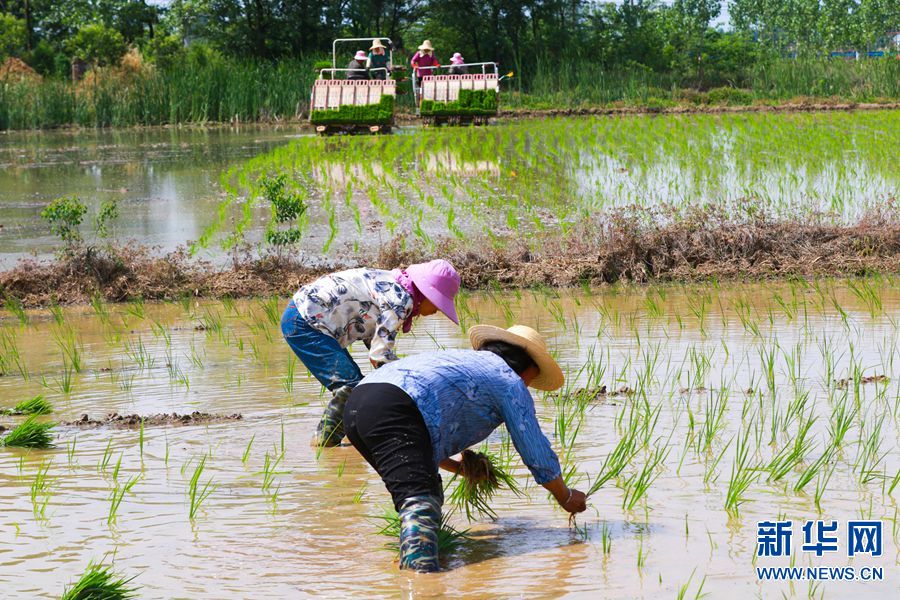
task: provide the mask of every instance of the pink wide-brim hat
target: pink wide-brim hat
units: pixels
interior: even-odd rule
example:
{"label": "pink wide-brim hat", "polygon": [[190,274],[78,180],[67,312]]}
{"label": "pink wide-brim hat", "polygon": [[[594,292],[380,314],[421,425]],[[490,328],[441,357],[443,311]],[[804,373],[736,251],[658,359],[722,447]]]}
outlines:
{"label": "pink wide-brim hat", "polygon": [[355,60],[367,60],[368,56],[365,51],[361,50],[360,50],[356,52],[355,56]]}
{"label": "pink wide-brim hat", "polygon": [[459,319],[455,308],[454,299],[460,287],[460,277],[454,268],[448,261],[441,259],[436,259],[429,262],[409,265],[406,269],[406,273],[421,293],[455,324],[459,325]]}
{"label": "pink wide-brim hat", "polygon": [[463,64],[466,62],[465,61],[461,54],[457,52],[458,53],[454,53],[450,60],[451,64]]}

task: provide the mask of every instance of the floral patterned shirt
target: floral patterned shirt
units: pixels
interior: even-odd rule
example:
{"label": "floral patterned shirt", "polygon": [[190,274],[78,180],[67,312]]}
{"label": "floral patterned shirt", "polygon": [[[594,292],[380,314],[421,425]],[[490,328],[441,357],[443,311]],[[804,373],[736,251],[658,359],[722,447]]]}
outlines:
{"label": "floral patterned shirt", "polygon": [[413,312],[413,298],[396,280],[390,271],[365,268],[356,268],[330,274],[300,288],[293,297],[297,310],[310,326],[337,340],[342,347],[346,348],[356,341],[363,341],[369,349],[369,358],[378,364],[398,360],[394,348],[397,335],[404,322]]}

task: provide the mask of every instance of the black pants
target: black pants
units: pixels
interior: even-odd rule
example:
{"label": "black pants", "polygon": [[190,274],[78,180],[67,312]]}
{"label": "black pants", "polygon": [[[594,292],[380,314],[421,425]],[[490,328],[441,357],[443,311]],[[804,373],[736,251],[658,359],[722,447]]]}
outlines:
{"label": "black pants", "polygon": [[381,477],[393,499],[396,510],[406,498],[418,495],[433,495],[443,502],[442,482],[434,458],[430,436],[423,418],[413,400],[400,388],[391,384],[374,383],[358,385],[352,392],[344,410],[344,421],[345,433],[353,445]]}

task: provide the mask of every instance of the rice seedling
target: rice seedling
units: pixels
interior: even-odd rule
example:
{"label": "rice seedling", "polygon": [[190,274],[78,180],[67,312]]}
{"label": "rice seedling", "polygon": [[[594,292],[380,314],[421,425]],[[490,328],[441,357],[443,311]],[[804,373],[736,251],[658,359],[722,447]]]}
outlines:
{"label": "rice seedling", "polygon": [[56,325],[61,326],[65,323],[65,316],[63,312],[62,308],[55,299],[52,299],[48,309]]}
{"label": "rice seedling", "polygon": [[98,463],[98,472],[105,472],[108,466],[112,456],[112,438],[110,438]]}
{"label": "rice seedling", "polygon": [[518,495],[522,493],[514,478],[508,471],[509,463],[502,460],[500,456],[489,452],[486,449],[477,453],[466,449],[462,455],[459,474],[454,476],[447,486],[452,486],[454,481],[459,480],[449,495],[448,499],[450,503],[461,508],[465,513],[467,518],[472,521],[482,516],[495,521],[497,515],[491,507],[490,502],[500,489],[505,488]]}
{"label": "rice seedling", "polygon": [[42,521],[46,519],[46,509],[52,494],[50,490],[53,480],[48,474],[52,461],[42,461],[36,473],[30,489],[30,495],[35,519]]}
{"label": "rice seedling", "polygon": [[126,493],[130,492],[140,479],[142,475],[138,474],[130,478],[123,485],[117,482],[116,486],[112,491],[110,495],[110,506],[107,519],[107,524],[112,524],[116,521],[118,510],[123,500]]}
{"label": "rice seedling", "polygon": [[126,356],[142,370],[152,368],[154,362],[154,358],[144,344],[140,336],[137,339],[125,342],[124,349]]}
{"label": "rice seedling", "polygon": [[20,299],[10,295],[6,295],[4,302],[4,307],[18,319],[21,326],[26,326],[29,322],[29,317],[21,300]]}
{"label": "rice seedling", "polygon": [[0,440],[0,446],[40,449],[47,449],[53,447],[52,441],[53,441],[52,431],[55,425],[53,422],[37,422],[37,415],[32,415],[15,427]]}
{"label": "rice seedling", "polygon": [[276,326],[280,323],[281,315],[280,304],[281,304],[280,300],[277,296],[273,296],[260,301],[260,304],[263,309],[265,314],[268,319],[270,324]]}
{"label": "rice seedling", "polygon": [[[797,481],[793,487],[794,492],[798,493],[802,492],[809,483],[818,476],[822,469],[832,461],[834,453],[834,449],[830,447],[825,450],[821,456],[807,466],[801,473]],[[827,479],[824,481],[827,483]]]}
{"label": "rice seedling", "polygon": [[255,439],[255,433],[254,433],[247,445],[242,455],[242,464],[246,465],[249,458],[253,443]]}
{"label": "rice seedling", "polygon": [[671,449],[665,443],[661,446],[657,446],[650,455],[646,463],[641,469],[630,476],[623,483],[624,494],[622,507],[623,509],[632,510],[637,503],[645,496],[651,485],[659,475],[659,468],[665,461]]}
{"label": "rice seedling", "polygon": [[200,480],[206,465],[207,455],[203,455],[195,468],[190,480],[188,490],[189,506],[189,517],[192,522],[194,520],[201,506],[211,495],[215,491],[216,487],[213,483],[213,478],[208,479],[201,487]]}
{"label": "rice seedling", "polygon": [[353,497],[352,501],[355,505],[361,503],[364,494],[368,487],[369,486],[365,483],[360,486],[360,487],[356,492]]}
{"label": "rice seedling", "polygon": [[[278,471],[277,469],[283,460],[285,456],[283,452],[280,453],[274,452],[270,455],[267,451],[264,458],[263,470],[254,474],[257,475],[262,475],[261,489],[263,493],[271,493],[273,485],[275,482],[275,476],[280,475],[287,474],[287,471]],[[277,488],[274,493],[277,493]]]}
{"label": "rice seedling", "polygon": [[739,511],[739,506],[748,500],[745,495],[750,486],[755,482],[758,476],[758,469],[750,463],[748,435],[739,433],[737,438],[735,455],[725,499],[725,511],[732,516],[736,516]]}
{"label": "rice seedling", "polygon": [[298,361],[292,356],[288,362],[286,374],[282,377],[282,387],[288,395],[292,395],[294,386],[294,375],[297,364]]}
{"label": "rice seedling", "polygon": [[29,373],[25,361],[21,354],[15,332],[6,328],[0,328],[0,374],[6,374],[10,372],[14,369],[18,372],[26,382],[29,378]]}
{"label": "rice seedling", "polygon": [[72,440],[67,443],[67,451],[68,463],[70,466],[73,464],[76,450],[77,442],[77,436],[73,436]]}
{"label": "rice seedling", "polygon": [[613,450],[606,456],[598,474],[592,481],[586,494],[589,497],[598,491],[608,482],[618,477],[625,468],[629,465],[639,449],[636,443],[636,430],[632,429],[625,435],[621,438]]}
{"label": "rice seedling", "polygon": [[144,301],[142,297],[138,296],[126,305],[126,313],[131,315],[140,320],[145,319],[146,315]]}
{"label": "rice seedling", "polygon": [[70,587],[66,587],[60,600],[127,600],[131,598],[136,598],[139,588],[135,587],[129,587],[134,577],[127,579],[118,575],[113,571],[111,566],[91,562],[78,580]]}
{"label": "rice seedling", "polygon": [[21,401],[11,409],[6,409],[0,410],[0,414],[5,415],[45,415],[53,412],[53,405],[40,394],[29,399]]}
{"label": "rice seedling", "polygon": [[139,447],[139,454],[142,462],[143,462],[144,448],[145,437],[144,426],[144,419],[140,419],[139,426],[139,433],[138,437]]}

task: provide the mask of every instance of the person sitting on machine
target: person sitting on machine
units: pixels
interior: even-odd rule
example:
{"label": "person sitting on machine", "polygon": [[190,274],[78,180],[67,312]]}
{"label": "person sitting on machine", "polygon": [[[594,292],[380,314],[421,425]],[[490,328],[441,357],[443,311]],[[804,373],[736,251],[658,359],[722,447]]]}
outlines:
{"label": "person sitting on machine", "polygon": [[348,65],[347,78],[349,80],[365,80],[369,79],[367,64],[368,57],[365,51],[361,50],[356,52],[353,61],[352,59]]}
{"label": "person sitting on machine", "polygon": [[370,71],[371,79],[385,80],[392,69],[389,56],[386,52],[386,48],[379,39],[375,39],[370,49],[367,59],[367,67]]}
{"label": "person sitting on machine", "polygon": [[464,66],[465,60],[459,52],[453,54],[450,60],[451,65],[449,69],[449,74],[454,75],[459,75],[468,74],[468,67]]}

